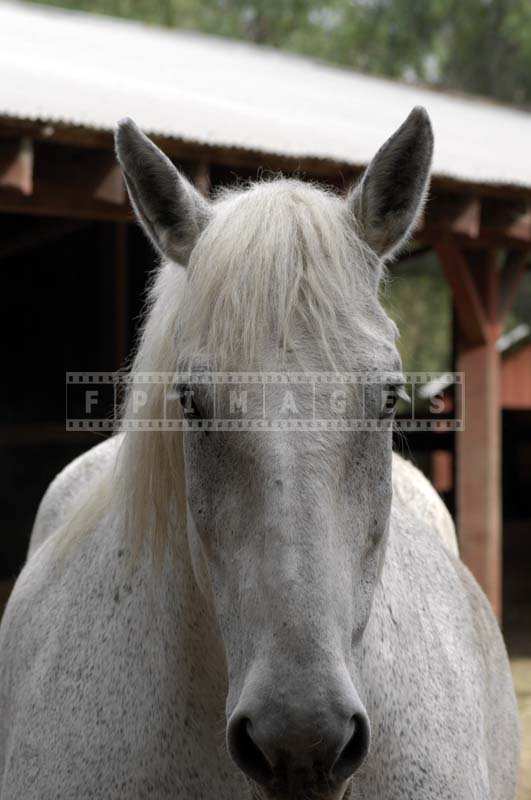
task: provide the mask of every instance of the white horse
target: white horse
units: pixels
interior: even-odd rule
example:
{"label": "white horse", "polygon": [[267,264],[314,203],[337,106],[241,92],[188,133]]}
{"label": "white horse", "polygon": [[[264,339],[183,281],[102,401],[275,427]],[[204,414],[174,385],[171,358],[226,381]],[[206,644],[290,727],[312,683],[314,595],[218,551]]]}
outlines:
{"label": "white horse", "polygon": [[[487,600],[458,557],[451,525],[434,491],[416,470],[392,455],[390,429],[371,431],[130,431],[101,444],[66,468],[50,487],[39,509],[28,559],[6,609],[0,633],[0,783],[2,800],[143,798],[321,800],[514,800],[518,754],[517,712],[505,648]],[[226,193],[210,204],[129,120],[119,125],[117,149],[137,216],[163,257],[134,370],[173,371],[180,366],[215,364],[217,369],[378,370],[400,373],[395,329],[378,302],[378,285],[383,263],[407,237],[424,203],[434,141],[426,112],[417,108],[380,151],[346,200],[297,181],[280,180]],[[377,387],[365,388],[366,409],[375,419],[389,412]],[[189,417],[209,417],[211,398],[205,387],[197,389]],[[157,420],[161,415],[162,389],[152,384],[144,411]],[[350,402],[359,405],[361,388],[350,386]]]}

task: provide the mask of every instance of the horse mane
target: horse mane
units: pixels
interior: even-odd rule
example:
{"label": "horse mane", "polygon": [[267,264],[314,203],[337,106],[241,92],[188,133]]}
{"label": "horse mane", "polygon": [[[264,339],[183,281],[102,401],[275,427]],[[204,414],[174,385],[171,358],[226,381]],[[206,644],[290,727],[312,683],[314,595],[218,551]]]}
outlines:
{"label": "horse mane", "polygon": [[[375,295],[381,267],[375,254],[361,241],[344,201],[332,192],[292,179],[275,179],[221,192],[214,202],[215,214],[194,248],[187,271],[173,263],[161,263],[152,283],[144,326],[131,371],[136,372],[171,372],[189,368],[197,359],[215,364],[217,370],[260,368],[260,355],[267,345],[277,341],[280,354],[288,352],[302,355],[304,340],[310,337],[314,354],[318,349],[333,368],[346,368],[353,353],[365,348],[368,361],[376,341],[389,337],[382,327],[382,316],[375,319]],[[176,527],[184,524],[186,516],[186,495],[181,433],[177,431],[131,431],[126,431],[112,475],[103,476],[90,487],[65,527],[66,541],[76,541],[106,513],[120,514],[137,548],[148,536],[157,558],[164,552]],[[155,383],[146,386],[147,400],[142,412],[153,419],[163,418],[164,385]],[[132,394],[125,398],[121,418],[132,416]]]}

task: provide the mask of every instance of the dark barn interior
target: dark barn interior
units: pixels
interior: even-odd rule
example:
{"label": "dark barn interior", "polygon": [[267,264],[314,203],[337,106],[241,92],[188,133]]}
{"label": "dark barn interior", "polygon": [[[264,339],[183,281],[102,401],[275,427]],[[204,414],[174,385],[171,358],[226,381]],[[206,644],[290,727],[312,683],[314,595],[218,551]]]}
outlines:
{"label": "dark barn interior", "polygon": [[39,501],[53,476],[73,458],[98,441],[99,434],[65,431],[65,372],[90,368],[112,371],[124,366],[141,311],[147,276],[155,257],[141,232],[133,224],[5,214],[0,217],[2,241],[6,243],[0,254],[4,270],[6,307],[2,319],[4,341],[14,343],[6,351],[4,365],[4,391],[2,395],[2,474],[4,478],[1,549],[1,580],[7,581],[18,573],[24,560],[28,537]]}

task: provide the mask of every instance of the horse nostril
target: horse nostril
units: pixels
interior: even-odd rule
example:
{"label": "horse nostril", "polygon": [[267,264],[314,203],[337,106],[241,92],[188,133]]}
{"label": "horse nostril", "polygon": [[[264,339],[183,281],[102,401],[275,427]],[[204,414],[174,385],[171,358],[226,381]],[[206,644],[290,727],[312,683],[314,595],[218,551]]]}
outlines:
{"label": "horse nostril", "polygon": [[339,780],[345,780],[351,776],[361,764],[368,753],[370,736],[369,724],[367,718],[362,714],[355,714],[351,719],[352,732],[349,739],[334,763],[332,770],[332,774]]}
{"label": "horse nostril", "polygon": [[260,784],[267,784],[273,779],[273,770],[268,760],[252,738],[252,724],[249,718],[243,716],[230,722],[228,730],[228,748],[232,758],[244,773]]}

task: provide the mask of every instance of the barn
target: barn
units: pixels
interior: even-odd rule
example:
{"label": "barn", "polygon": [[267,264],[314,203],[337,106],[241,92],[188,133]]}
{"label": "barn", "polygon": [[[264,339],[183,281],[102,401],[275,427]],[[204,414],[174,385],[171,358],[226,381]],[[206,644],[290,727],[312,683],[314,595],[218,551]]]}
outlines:
{"label": "barn", "polygon": [[[69,460],[97,441],[96,434],[65,431],[64,387],[66,370],[115,370],[127,364],[154,255],[133,222],[113,150],[113,129],[120,116],[131,115],[206,194],[226,184],[277,171],[323,181],[342,192],[361,172],[378,147],[416,105],[425,105],[435,125],[436,145],[432,191],[423,221],[407,254],[392,269],[401,269],[426,251],[434,251],[453,298],[455,370],[465,373],[464,426],[457,434],[425,434],[419,446],[411,433],[411,451],[447,451],[451,482],[445,482],[450,504],[455,509],[462,555],[488,595],[498,616],[502,614],[503,520],[510,521],[511,508],[522,503],[517,535],[519,559],[529,558],[529,387],[531,356],[528,342],[506,359],[497,342],[527,269],[531,245],[531,114],[489,102],[362,75],[289,54],[189,32],[162,30],[131,22],[10,2],[0,5],[0,61],[3,80],[0,101],[0,253],[4,286],[3,341],[11,343],[4,355],[2,407],[3,501],[0,576],[5,596],[23,561],[30,527],[40,496],[53,475]],[[515,439],[527,442],[516,479],[512,453]],[[505,408],[525,416],[507,423]],[[508,508],[503,512],[502,491]]]}
{"label": "barn", "polygon": [[[500,336],[495,344],[500,360],[500,375],[501,457],[502,461],[501,478],[502,517],[503,601],[503,614],[504,634],[510,650],[528,652],[528,640],[531,627],[531,606],[529,596],[529,534],[531,515],[530,475],[531,471],[531,326],[522,322]],[[411,438],[411,446],[423,468],[450,507],[455,502],[454,443],[450,438],[439,435],[436,439],[432,436],[426,450],[415,449],[415,438]],[[454,398],[449,382],[443,377],[425,385],[422,390],[426,398],[441,396],[448,414],[453,414]]]}

